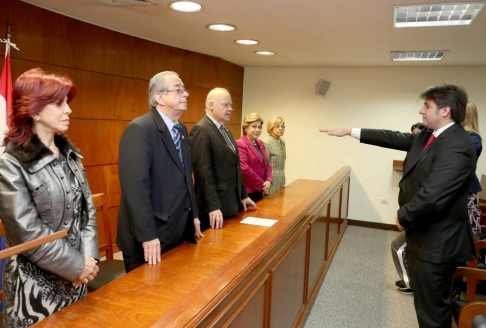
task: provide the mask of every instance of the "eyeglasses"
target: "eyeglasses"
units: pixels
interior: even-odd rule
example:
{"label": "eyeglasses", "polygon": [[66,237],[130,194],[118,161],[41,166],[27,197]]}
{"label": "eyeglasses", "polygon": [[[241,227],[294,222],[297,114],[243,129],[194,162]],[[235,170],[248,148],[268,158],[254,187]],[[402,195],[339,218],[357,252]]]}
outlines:
{"label": "eyeglasses", "polygon": [[166,90],[163,92],[177,92],[179,96],[180,95],[182,95],[186,92],[189,97],[190,91],[184,88],[179,88],[181,89],[171,90]]}

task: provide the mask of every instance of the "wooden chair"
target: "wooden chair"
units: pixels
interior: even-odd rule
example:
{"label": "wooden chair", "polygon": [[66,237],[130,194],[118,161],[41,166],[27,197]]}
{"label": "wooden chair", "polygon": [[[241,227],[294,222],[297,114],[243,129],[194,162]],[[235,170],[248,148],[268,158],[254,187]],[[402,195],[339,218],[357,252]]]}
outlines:
{"label": "wooden chair", "polygon": [[[458,328],[467,328],[471,327],[473,319],[478,315],[486,313],[486,303],[476,301],[476,290],[478,281],[486,281],[486,271],[482,268],[478,268],[478,262],[476,257],[474,260],[467,262],[468,267],[460,267],[454,272],[453,279],[463,278],[467,278],[466,296],[466,300],[453,300],[453,314]],[[475,242],[475,248],[476,254],[477,256],[482,249],[486,249],[486,240],[480,240]]]}
{"label": "wooden chair", "polygon": [[108,211],[104,204],[104,194],[100,193],[100,194],[93,195],[93,200],[97,211],[98,233],[99,246],[100,256],[104,253],[107,259],[98,263],[99,271],[94,280],[88,283],[88,291],[92,292],[119,278],[125,274],[124,261],[113,259],[113,240],[112,240],[110,224],[108,215]]}

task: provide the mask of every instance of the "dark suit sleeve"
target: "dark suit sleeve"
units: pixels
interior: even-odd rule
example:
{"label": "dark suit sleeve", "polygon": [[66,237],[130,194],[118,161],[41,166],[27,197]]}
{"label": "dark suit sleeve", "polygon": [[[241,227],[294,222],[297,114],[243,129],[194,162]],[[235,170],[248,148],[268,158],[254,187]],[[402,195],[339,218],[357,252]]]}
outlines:
{"label": "dark suit sleeve", "polygon": [[360,143],[363,143],[377,146],[387,148],[405,151],[409,151],[414,141],[415,135],[408,133],[404,133],[387,130],[361,129]]}
{"label": "dark suit sleeve", "polygon": [[204,208],[208,213],[222,208],[217,192],[212,169],[212,150],[210,137],[205,129],[197,125],[192,128],[190,135],[191,145],[191,154],[193,162],[193,166],[195,179],[202,194],[201,198]]}
{"label": "dark suit sleeve", "polygon": [[135,231],[138,242],[149,241],[158,238],[157,233],[153,209],[150,196],[151,186],[151,179],[150,175],[152,158],[152,143],[149,139],[147,132],[144,128],[138,124],[131,123],[124,132],[120,141],[119,156],[119,175],[123,198],[130,225]]}
{"label": "dark suit sleeve", "polygon": [[[199,217],[195,196],[194,189],[192,174],[193,167],[192,166],[192,158],[189,162],[185,160],[186,178],[188,183],[188,187],[191,201],[191,205],[193,217],[195,219]],[[186,126],[181,122],[179,122],[181,129],[183,137],[184,137],[183,142],[184,150],[189,150],[188,157],[191,158],[190,149],[190,141]]]}
{"label": "dark suit sleeve", "polygon": [[473,153],[468,151],[468,147],[463,142],[457,141],[453,141],[445,145],[441,145],[434,156],[434,160],[431,165],[430,172],[423,185],[407,204],[401,207],[398,211],[398,218],[401,225],[406,228],[411,226],[418,217],[421,220],[425,220],[430,217],[425,214],[432,212],[439,212],[445,208],[451,200],[457,197],[464,185],[464,181],[469,179],[475,166],[475,157]]}

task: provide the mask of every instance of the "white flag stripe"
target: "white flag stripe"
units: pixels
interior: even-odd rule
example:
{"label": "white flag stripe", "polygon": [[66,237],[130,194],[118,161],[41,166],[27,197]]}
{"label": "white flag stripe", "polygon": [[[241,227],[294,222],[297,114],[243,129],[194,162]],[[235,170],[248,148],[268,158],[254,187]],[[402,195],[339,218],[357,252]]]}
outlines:
{"label": "white flag stripe", "polygon": [[3,140],[6,132],[7,132],[6,113],[6,101],[3,95],[1,94],[0,93],[0,154],[4,152],[4,148],[1,144],[3,144]]}

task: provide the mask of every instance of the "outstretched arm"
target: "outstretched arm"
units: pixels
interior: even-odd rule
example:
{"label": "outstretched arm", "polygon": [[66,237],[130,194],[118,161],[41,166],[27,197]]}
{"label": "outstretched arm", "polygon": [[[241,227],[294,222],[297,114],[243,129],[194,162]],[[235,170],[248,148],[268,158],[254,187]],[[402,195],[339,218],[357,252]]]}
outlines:
{"label": "outstretched arm", "polygon": [[340,137],[347,136],[351,136],[351,129],[336,129],[322,128],[318,130],[321,132],[326,133],[330,136],[335,136]]}

